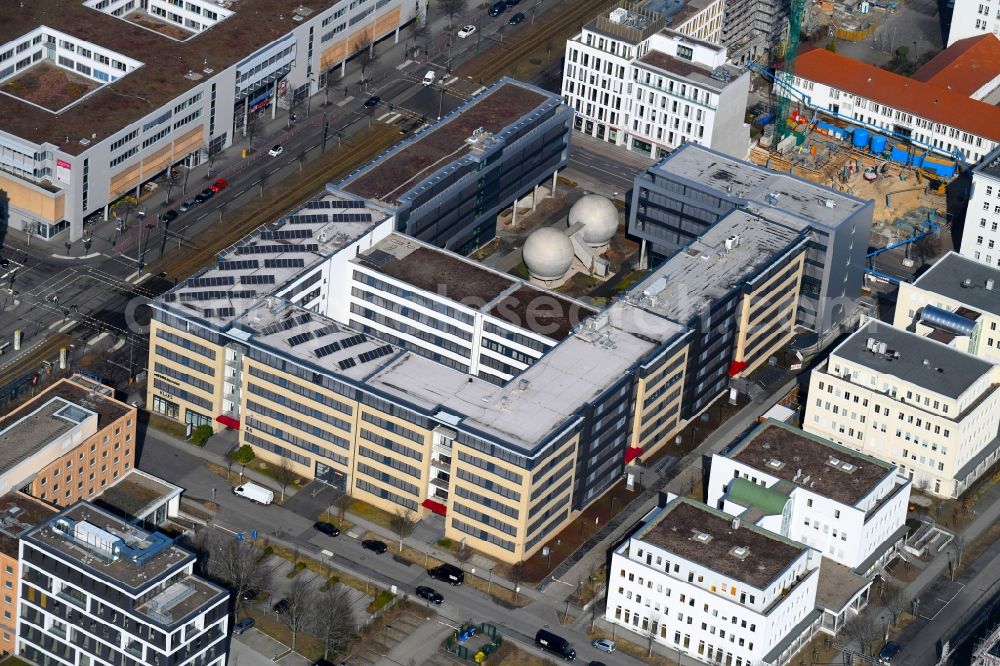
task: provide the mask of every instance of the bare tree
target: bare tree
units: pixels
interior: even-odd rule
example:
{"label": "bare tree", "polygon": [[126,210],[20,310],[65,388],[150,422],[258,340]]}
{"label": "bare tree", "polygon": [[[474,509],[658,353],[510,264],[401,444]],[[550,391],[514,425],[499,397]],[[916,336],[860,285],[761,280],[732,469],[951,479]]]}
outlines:
{"label": "bare tree", "polygon": [[438,8],[444,13],[449,16],[449,29],[453,28],[453,19],[455,15],[463,13],[466,7],[466,0],[436,0]]}
{"label": "bare tree", "polygon": [[340,589],[335,585],[329,588],[318,601],[317,607],[319,618],[318,633],[324,648],[324,658],[329,659],[344,648],[354,636],[355,624],[349,598],[345,590]]}
{"label": "bare tree", "polygon": [[171,201],[171,193],[174,187],[180,183],[180,176],[174,171],[173,167],[167,169],[167,171],[162,180],[165,187],[166,187],[165,202],[168,203]]}
{"label": "bare tree", "polygon": [[462,563],[467,562],[471,557],[473,553],[472,549],[467,546],[465,539],[463,539],[460,544],[459,550],[455,553],[455,557]]}
{"label": "bare tree", "polygon": [[390,524],[393,530],[399,538],[399,550],[402,551],[403,543],[404,539],[412,534],[416,525],[416,521],[412,519],[407,511],[400,508],[390,520]]}
{"label": "bare tree", "polygon": [[882,637],[882,627],[878,616],[870,610],[857,615],[854,619],[847,623],[843,629],[845,636],[858,643],[862,654],[874,654],[873,651]]}
{"label": "bare tree", "polygon": [[252,142],[254,137],[258,116],[258,112],[252,111],[248,113],[244,130],[244,135],[248,137],[247,147],[246,150],[248,156],[252,153]]}
{"label": "bare tree", "polygon": [[966,544],[964,538],[957,533],[953,539],[952,546],[955,555],[953,564],[949,553],[949,562],[951,573],[951,579],[953,582],[962,563],[962,558]]}
{"label": "bare tree", "polygon": [[292,466],[292,462],[289,458],[282,456],[277,467],[274,468],[272,473],[275,479],[279,484],[281,488],[281,501],[284,501],[286,488],[290,485],[298,478],[298,474]]}
{"label": "bare tree", "polygon": [[901,586],[886,583],[880,595],[880,603],[891,616],[891,623],[894,627],[899,619],[902,613],[906,611],[910,606],[908,601]]}
{"label": "bare tree", "polygon": [[649,619],[649,624],[646,631],[648,643],[648,657],[651,657],[660,621],[660,612],[654,612]]}
{"label": "bare tree", "polygon": [[337,508],[339,521],[342,528],[346,512],[350,509],[353,500],[350,494],[345,492],[335,498],[333,504]]}
{"label": "bare tree", "polygon": [[252,589],[263,590],[268,586],[268,574],[258,559],[259,554],[256,548],[248,541],[241,541],[234,539],[226,539],[217,550],[218,556],[213,558],[218,564],[213,568],[232,588],[236,599],[235,606],[237,619],[241,607],[244,602],[243,598],[246,592]]}
{"label": "bare tree", "polygon": [[288,608],[284,615],[285,621],[289,628],[291,635],[291,650],[295,650],[297,635],[306,628],[307,621],[313,616],[315,603],[314,590],[306,579],[300,576],[294,579],[286,597]]}
{"label": "bare tree", "polygon": [[374,45],[370,35],[367,31],[355,44],[355,55],[361,67],[361,80],[365,82],[365,72],[368,66],[374,59]]}

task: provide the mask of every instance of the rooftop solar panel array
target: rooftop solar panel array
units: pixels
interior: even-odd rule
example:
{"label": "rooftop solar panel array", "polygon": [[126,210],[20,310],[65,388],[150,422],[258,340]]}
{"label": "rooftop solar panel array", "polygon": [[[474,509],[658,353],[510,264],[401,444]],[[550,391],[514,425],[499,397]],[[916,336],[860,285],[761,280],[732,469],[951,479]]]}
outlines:
{"label": "rooftop solar panel array", "polygon": [[316,349],[314,352],[317,357],[321,358],[340,350],[341,346],[339,342],[335,342]]}
{"label": "rooftop solar panel array", "polygon": [[346,370],[356,365],[356,360],[352,357],[345,359],[338,362],[338,365],[341,370]]}
{"label": "rooftop solar panel array", "polygon": [[216,317],[223,318],[234,316],[235,309],[231,307],[223,307],[221,308],[207,308],[203,310],[204,316],[208,318]]}
{"label": "rooftop solar panel array", "polygon": [[323,337],[330,334],[339,332],[339,327],[333,324],[315,330],[314,333],[316,337]]}
{"label": "rooftop solar panel array", "polygon": [[195,301],[248,298],[256,298],[256,291],[252,290],[234,291],[214,291],[181,292],[180,299],[182,302],[195,300]]}
{"label": "rooftop solar panel array", "polygon": [[256,284],[260,285],[267,284],[275,284],[275,279],[274,275],[266,274],[253,274],[251,275],[244,275],[240,277],[241,284]]}
{"label": "rooftop solar panel array", "polygon": [[291,215],[286,218],[286,222],[289,224],[319,224],[326,223],[329,219],[329,214],[298,214],[296,215]]}
{"label": "rooftop solar panel array", "polygon": [[393,347],[390,345],[385,345],[374,350],[362,353],[357,358],[363,363],[368,362],[393,353]]}
{"label": "rooftop solar panel array", "polygon": [[363,200],[346,200],[348,201],[339,202],[337,207],[346,208],[363,208],[366,206],[366,202]]}
{"label": "rooftop solar panel array", "polygon": [[287,339],[288,344],[293,347],[313,339],[314,336],[312,332],[308,332],[301,333],[291,337]]}
{"label": "rooftop solar panel array", "polygon": [[312,229],[281,229],[273,231],[264,231],[259,234],[259,238],[262,240],[299,239],[304,238],[310,238],[312,235]]}
{"label": "rooftop solar panel array", "polygon": [[220,277],[191,278],[187,280],[187,286],[195,288],[202,287],[228,286],[234,284],[234,276],[218,276]]}
{"label": "rooftop solar panel array", "polygon": [[304,208],[308,209],[312,209],[331,208],[336,202],[328,200],[313,200],[306,202]]}
{"label": "rooftop solar panel array", "polygon": [[333,213],[328,216],[331,222],[371,222],[371,214],[366,212],[364,213]]}
{"label": "rooftop solar panel array", "polygon": [[259,254],[272,253],[295,252],[303,251],[304,252],[316,252],[319,248],[319,244],[311,243],[313,244],[289,245],[244,245],[237,248],[237,254]]}
{"label": "rooftop solar panel array", "polygon": [[311,322],[312,318],[310,313],[303,314],[289,318],[277,323],[271,324],[261,330],[261,335],[270,335],[278,332],[285,331],[300,325]]}
{"label": "rooftop solar panel array", "polygon": [[255,269],[259,267],[259,263],[257,259],[251,260],[219,261],[216,266],[219,270],[226,271]]}
{"label": "rooftop solar panel array", "polygon": [[367,339],[365,335],[361,334],[356,334],[358,335],[351,336],[340,341],[341,347],[346,349],[347,348],[358,345],[364,343]]}
{"label": "rooftop solar panel array", "polygon": [[301,258],[279,258],[275,259],[264,259],[264,268],[301,268],[305,266],[305,261]]}

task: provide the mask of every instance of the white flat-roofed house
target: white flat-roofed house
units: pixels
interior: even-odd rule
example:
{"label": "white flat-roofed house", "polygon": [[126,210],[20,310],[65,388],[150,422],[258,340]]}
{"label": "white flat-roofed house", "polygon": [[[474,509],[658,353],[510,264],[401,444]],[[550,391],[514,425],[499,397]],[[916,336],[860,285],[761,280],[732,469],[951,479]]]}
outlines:
{"label": "white flat-roofed house", "polygon": [[690,499],[676,498],[644,518],[644,524],[613,552],[608,579],[607,620],[699,661],[744,666],[787,663],[818,629],[822,613],[816,608],[819,562],[807,547]]}
{"label": "white flat-roofed house", "polygon": [[710,505],[816,549],[825,557],[867,576],[891,558],[906,533],[905,523],[911,482],[898,474],[895,466],[780,422],[768,420],[736,446],[722,455],[713,454],[707,498]]}

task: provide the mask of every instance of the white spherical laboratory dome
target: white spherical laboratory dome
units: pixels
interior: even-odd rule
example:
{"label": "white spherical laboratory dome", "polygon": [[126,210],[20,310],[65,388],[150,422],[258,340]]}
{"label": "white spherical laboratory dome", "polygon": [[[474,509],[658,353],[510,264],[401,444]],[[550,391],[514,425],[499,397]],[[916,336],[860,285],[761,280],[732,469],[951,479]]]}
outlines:
{"label": "white spherical laboratory dome", "polygon": [[568,221],[569,227],[581,222],[584,226],[583,233],[583,240],[588,246],[597,247],[606,245],[616,233],[619,223],[619,213],[617,208],[608,198],[595,194],[588,194],[579,199],[571,208],[568,215]]}
{"label": "white spherical laboratory dome", "polygon": [[549,281],[560,279],[568,272],[574,257],[572,242],[564,233],[557,229],[550,227],[545,227],[532,232],[528,237],[523,247],[522,252],[523,259],[531,276],[540,280]]}

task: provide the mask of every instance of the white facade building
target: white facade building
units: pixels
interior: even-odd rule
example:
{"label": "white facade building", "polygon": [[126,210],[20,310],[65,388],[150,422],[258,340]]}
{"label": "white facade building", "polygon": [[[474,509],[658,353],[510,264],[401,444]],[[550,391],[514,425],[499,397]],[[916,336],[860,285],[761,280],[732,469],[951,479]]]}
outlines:
{"label": "white facade building", "polygon": [[962,39],[986,33],[990,33],[1000,36],[1000,2],[996,0],[955,0],[952,12],[951,24],[948,34],[948,47]]}
{"label": "white facade building", "polygon": [[820,613],[816,609],[819,563],[807,547],[689,499],[677,498],[645,517],[644,524],[613,552],[608,579],[607,620],[702,662],[744,666],[787,663],[818,629]]}
{"label": "white facade building", "polygon": [[[82,93],[58,96],[57,102],[9,92],[0,97],[0,114],[5,120],[0,135],[0,187],[9,197],[9,228],[49,239],[69,228],[69,241],[82,238],[85,218],[110,216],[109,206],[128,194],[140,199],[149,192],[143,187],[175,166],[196,167],[245,137],[250,117],[265,114],[273,119],[278,107],[305,112],[308,96],[338,84],[359,41],[398,37],[399,28],[427,12],[425,0],[325,0],[309,8],[294,0],[242,0],[225,8],[215,2],[154,0],[142,4],[156,30],[126,18],[137,3],[125,0],[60,3],[53,0],[37,0],[10,14],[0,27],[0,84],[15,81],[35,67],[50,66],[86,80]],[[85,25],[93,43],[72,35]]]}
{"label": "white facade building", "polygon": [[902,282],[899,287],[894,325],[926,336],[995,363],[1000,363],[1000,269],[976,262],[973,258],[950,252],[934,264],[913,283]]}
{"label": "white facade building", "polygon": [[972,189],[969,197],[960,254],[993,267],[1000,267],[1000,146],[983,158],[972,170]]}
{"label": "white facade building", "polygon": [[[662,17],[652,11],[620,6],[585,25],[581,33],[567,41],[562,90],[564,101],[576,111],[575,128],[597,138],[659,157],[686,141],[693,141],[743,158],[749,141],[749,128],[743,123],[749,86],[749,75],[726,64],[726,50],[715,42],[694,36],[682,27],[664,29]],[[714,2],[705,11],[715,8]]]}
{"label": "white facade building", "polygon": [[228,612],[229,592],[192,574],[196,556],[176,546],[166,535],[144,531],[86,502],[79,502],[29,531],[21,538],[19,565],[22,590],[18,606],[17,654],[36,664],[65,663],[80,666],[107,663],[224,666],[227,656]]}
{"label": "white facade building", "polygon": [[[952,156],[959,152],[967,164],[972,165],[1000,145],[1000,109],[991,103],[973,98],[955,81],[961,92],[936,76],[933,82],[902,76],[821,48],[814,48],[803,52],[797,59],[795,74],[790,84],[808,97],[807,106],[812,110],[828,110],[874,129],[911,137],[919,148],[927,148],[942,155]],[[789,96],[788,91],[778,84],[775,93]],[[793,98],[793,104],[800,104],[800,100]]]}
{"label": "white facade building", "polygon": [[767,421],[725,455],[713,454],[707,497],[709,505],[815,549],[825,557],[866,576],[890,559],[905,536],[910,481],[900,476],[893,465],[843,447],[778,421]]}
{"label": "white facade building", "polygon": [[871,320],[835,349],[824,363],[812,371],[803,429],[897,466],[920,489],[944,497],[958,497],[997,460],[1000,437],[1000,366],[926,337]]}

